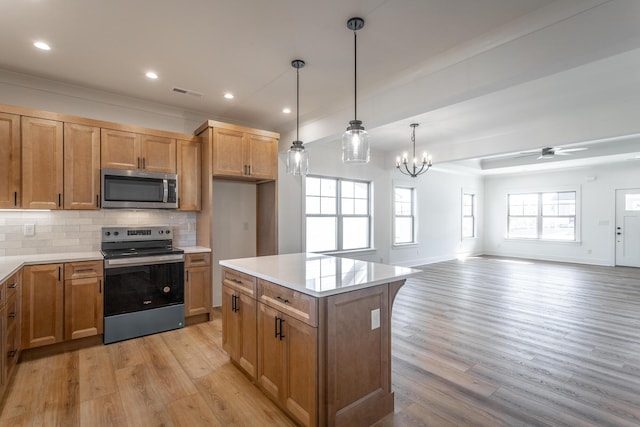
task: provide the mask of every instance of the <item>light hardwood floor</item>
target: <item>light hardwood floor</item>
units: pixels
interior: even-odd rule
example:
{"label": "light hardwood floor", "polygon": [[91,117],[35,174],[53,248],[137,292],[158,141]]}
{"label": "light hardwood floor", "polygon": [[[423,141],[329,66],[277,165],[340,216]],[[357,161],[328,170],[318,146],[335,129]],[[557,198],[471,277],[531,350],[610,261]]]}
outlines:
{"label": "light hardwood floor", "polygon": [[[421,276],[409,279],[396,298],[392,320],[392,379],[397,410],[375,426],[640,426],[640,269],[603,267],[498,259],[485,257],[428,265]],[[289,426],[294,424],[235,368],[221,348],[221,322],[218,315],[213,321],[161,334],[104,346],[100,345],[41,358],[30,358],[20,364],[0,415],[0,426],[197,426],[202,425]]]}

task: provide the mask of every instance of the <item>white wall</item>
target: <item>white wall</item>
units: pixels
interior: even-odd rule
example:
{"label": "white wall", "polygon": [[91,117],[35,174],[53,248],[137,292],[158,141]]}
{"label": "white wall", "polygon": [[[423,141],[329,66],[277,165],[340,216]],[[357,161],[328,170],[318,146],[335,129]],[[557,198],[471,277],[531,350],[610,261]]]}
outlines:
{"label": "white wall", "polygon": [[[495,255],[603,265],[614,265],[615,261],[615,189],[640,188],[640,169],[637,162],[627,161],[602,166],[531,174],[492,176],[485,179],[484,249],[486,254]],[[579,193],[579,220],[580,242],[547,242],[506,239],[506,196],[509,192],[522,191],[553,191],[557,189],[576,189]]]}
{"label": "white wall", "polygon": [[[482,252],[482,235],[475,239],[461,240],[461,202],[462,188],[475,191],[479,201],[478,215],[481,219],[482,179],[478,176],[447,173],[434,169],[415,179],[404,177],[395,169],[393,156],[372,151],[370,164],[364,165],[344,165],[341,161],[341,143],[337,141],[329,143],[308,144],[310,168],[309,174],[371,181],[373,185],[374,251],[349,253],[344,256],[372,261],[400,265],[417,265],[456,258],[459,254],[477,254]],[[286,174],[284,152],[280,152],[279,162],[279,253],[290,253],[304,251],[304,186],[300,177],[293,177]],[[415,186],[417,192],[418,228],[417,244],[403,247],[392,247],[392,193],[394,183],[410,184]]]}

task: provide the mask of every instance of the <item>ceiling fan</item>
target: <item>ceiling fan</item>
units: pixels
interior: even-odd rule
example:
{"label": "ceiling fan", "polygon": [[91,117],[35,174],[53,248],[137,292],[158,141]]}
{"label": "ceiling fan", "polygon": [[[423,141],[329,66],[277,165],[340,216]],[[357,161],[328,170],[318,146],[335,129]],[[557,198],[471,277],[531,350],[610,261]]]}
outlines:
{"label": "ceiling fan", "polygon": [[526,157],[531,156],[538,155],[537,160],[544,159],[553,159],[556,155],[563,156],[569,155],[573,152],[583,151],[589,149],[585,147],[573,148],[551,147],[544,147],[541,149],[532,150],[521,152],[522,155],[517,157]]}

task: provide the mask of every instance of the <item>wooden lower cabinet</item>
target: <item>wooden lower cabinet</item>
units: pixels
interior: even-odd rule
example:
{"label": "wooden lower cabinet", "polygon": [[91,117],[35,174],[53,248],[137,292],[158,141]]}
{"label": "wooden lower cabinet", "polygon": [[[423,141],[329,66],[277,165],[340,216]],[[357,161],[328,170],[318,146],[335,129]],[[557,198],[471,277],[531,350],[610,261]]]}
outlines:
{"label": "wooden lower cabinet", "polygon": [[4,356],[0,360],[0,395],[2,394],[13,373],[19,357],[21,348],[20,343],[20,300],[22,284],[22,272],[17,272],[4,282],[0,284],[0,338],[0,350]]}
{"label": "wooden lower cabinet", "polygon": [[84,261],[80,262],[26,266],[23,270],[22,319],[22,348],[28,349],[75,339],[102,334],[103,330],[103,261]]}
{"label": "wooden lower cabinet", "polygon": [[66,263],[64,275],[64,323],[65,327],[64,340],[70,340],[103,334],[103,261]]}
{"label": "wooden lower cabinet", "polygon": [[232,361],[237,365],[254,381],[257,375],[257,356],[256,343],[257,321],[256,317],[257,309],[257,303],[253,296],[250,296],[227,285],[223,284],[222,289],[222,308],[223,322],[222,337],[223,349],[229,354]]}
{"label": "wooden lower cabinet", "polygon": [[316,426],[316,415],[318,399],[317,394],[317,328],[310,326],[264,304],[258,302],[258,384],[267,395],[281,406],[300,424],[306,426]]}
{"label": "wooden lower cabinet", "polygon": [[209,315],[212,307],[211,284],[211,253],[194,253],[185,255],[185,317],[200,315],[204,314]]}
{"label": "wooden lower cabinet", "polygon": [[63,264],[34,265],[25,267],[23,271],[23,283],[22,306],[23,311],[22,322],[22,347],[25,349],[48,345],[63,341],[63,316],[64,308],[63,301],[64,297]]}

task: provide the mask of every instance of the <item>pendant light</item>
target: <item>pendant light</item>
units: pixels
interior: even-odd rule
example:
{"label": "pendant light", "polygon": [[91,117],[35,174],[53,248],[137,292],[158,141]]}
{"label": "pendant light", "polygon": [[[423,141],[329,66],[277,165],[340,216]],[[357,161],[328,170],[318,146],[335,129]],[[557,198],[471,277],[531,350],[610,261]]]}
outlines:
{"label": "pendant light", "polygon": [[410,169],[409,164],[407,153],[403,153],[402,160],[399,156],[396,161],[396,168],[403,174],[414,178],[428,171],[432,164],[431,156],[424,152],[421,162],[421,166],[419,167],[415,152],[415,129],[420,124],[415,123],[411,124],[412,130],[411,139],[413,150],[412,165]]}
{"label": "pendant light", "polygon": [[299,70],[305,66],[305,62],[303,60],[297,59],[291,62],[292,67],[296,69],[296,137],[287,153],[287,173],[296,176],[305,176],[308,172],[308,153],[303,146],[303,142],[299,140]]}
{"label": "pendant light", "polygon": [[364,27],[364,19],[357,17],[347,20],[347,28],[354,32],[354,101],[355,105],[354,110],[354,120],[350,121],[346,131],[343,135],[342,140],[342,161],[345,163],[368,163],[370,159],[370,154],[369,135],[362,125],[362,121],[357,119],[357,31]]}

